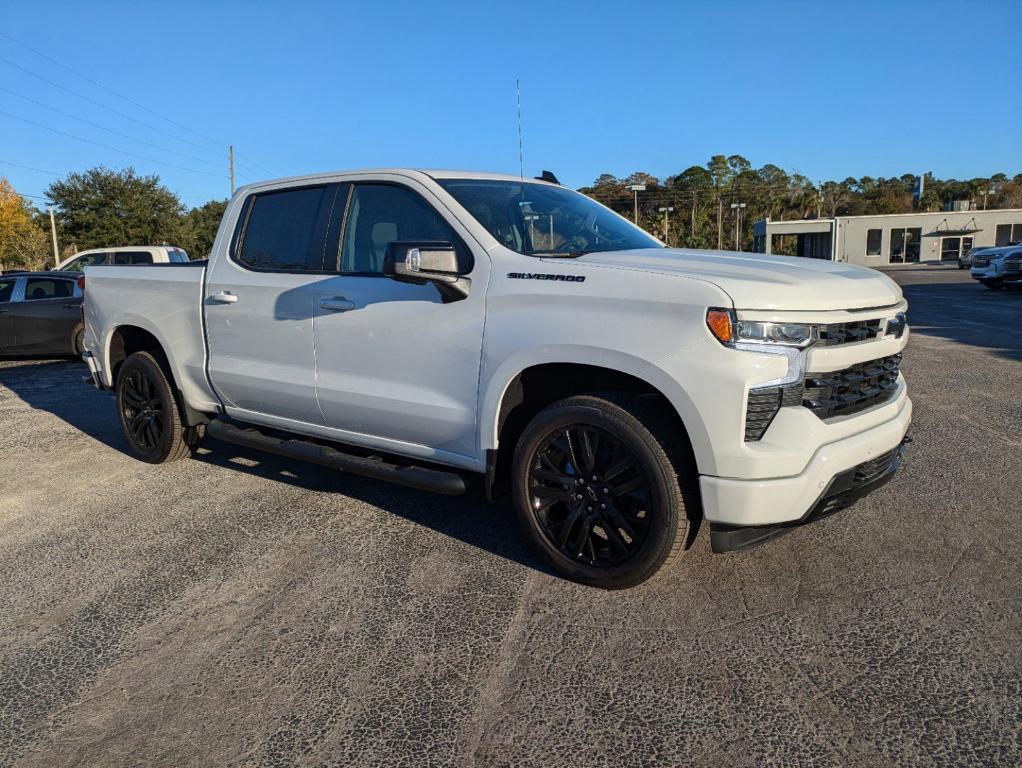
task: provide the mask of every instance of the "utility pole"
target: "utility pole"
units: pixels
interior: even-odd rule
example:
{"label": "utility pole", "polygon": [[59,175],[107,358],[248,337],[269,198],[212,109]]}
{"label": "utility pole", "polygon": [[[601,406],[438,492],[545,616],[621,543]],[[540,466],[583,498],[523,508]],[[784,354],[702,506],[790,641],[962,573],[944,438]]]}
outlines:
{"label": "utility pole", "polygon": [[229,158],[230,180],[230,192],[232,197],[235,189],[235,178],[233,145],[229,145]]}
{"label": "utility pole", "polygon": [[723,215],[722,200],[718,194],[717,201],[718,205],[717,218],[717,250],[722,250],[722,221]]}
{"label": "utility pole", "polygon": [[674,211],[674,207],[660,207],[659,212],[664,214],[665,218],[664,241],[669,244],[669,214]]}
{"label": "utility pole", "polygon": [[634,195],[634,221],[637,226],[638,224],[638,192],[646,190],[646,184],[634,184],[627,186],[629,190],[633,191]]}
{"label": "utility pole", "polygon": [[742,210],[746,207],[746,203],[732,203],[730,207],[735,212],[735,250],[740,251],[740,235]]}
{"label": "utility pole", "polygon": [[55,267],[59,265],[59,252],[57,236],[54,213],[52,206],[48,208],[51,227],[51,232]]}
{"label": "utility pole", "polygon": [[987,207],[987,194],[993,195],[996,191],[995,189],[991,188],[983,191],[983,210],[985,211]]}

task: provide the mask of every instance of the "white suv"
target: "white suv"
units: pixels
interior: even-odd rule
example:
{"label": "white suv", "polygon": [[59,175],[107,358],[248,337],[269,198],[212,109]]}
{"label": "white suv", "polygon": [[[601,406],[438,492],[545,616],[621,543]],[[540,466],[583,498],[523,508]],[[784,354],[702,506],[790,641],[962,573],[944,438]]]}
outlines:
{"label": "white suv", "polygon": [[1005,281],[1005,259],[1022,251],[1020,244],[1016,243],[1007,246],[988,248],[976,253],[973,257],[970,276],[989,288],[996,290],[1003,288]]}
{"label": "white suv", "polygon": [[167,263],[181,263],[189,261],[189,256],[183,249],[171,246],[124,246],[118,247],[92,249],[80,252],[64,261],[57,267],[57,271],[83,272],[86,266],[103,265],[133,265]]}

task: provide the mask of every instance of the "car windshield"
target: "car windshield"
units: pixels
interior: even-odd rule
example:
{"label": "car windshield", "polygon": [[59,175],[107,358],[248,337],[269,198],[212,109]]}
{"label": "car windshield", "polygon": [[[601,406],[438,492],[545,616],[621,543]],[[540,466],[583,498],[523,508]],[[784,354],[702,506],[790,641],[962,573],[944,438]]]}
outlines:
{"label": "car windshield", "polygon": [[437,182],[448,192],[485,228],[503,245],[522,254],[571,257],[586,253],[662,247],[660,243],[640,229],[590,198],[559,186],[515,181],[464,179],[442,179]]}

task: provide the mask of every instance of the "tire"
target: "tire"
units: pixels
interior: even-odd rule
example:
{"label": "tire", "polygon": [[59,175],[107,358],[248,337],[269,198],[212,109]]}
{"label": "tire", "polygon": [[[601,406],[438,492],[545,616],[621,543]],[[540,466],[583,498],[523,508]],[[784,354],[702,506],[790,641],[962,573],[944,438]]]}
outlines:
{"label": "tire", "polygon": [[607,589],[620,589],[638,585],[679,559],[685,547],[689,522],[680,478],[691,475],[674,436],[659,425],[670,423],[641,400],[609,394],[572,396],[544,408],[526,427],[515,450],[512,472],[512,492],[519,521],[531,541],[553,568],[576,582]]}
{"label": "tire", "polygon": [[85,350],[84,343],[84,326],[78,326],[75,330],[72,337],[72,355],[80,359],[82,354]]}
{"label": "tire", "polygon": [[1000,290],[1004,287],[1003,280],[997,278],[993,279],[985,280],[980,281],[988,288],[992,290]]}
{"label": "tire", "polygon": [[156,465],[189,457],[203,435],[201,427],[190,428],[184,425],[174,391],[166,375],[154,356],[148,352],[136,352],[128,357],[121,365],[117,375],[116,388],[117,409],[122,430],[131,454],[140,460]]}

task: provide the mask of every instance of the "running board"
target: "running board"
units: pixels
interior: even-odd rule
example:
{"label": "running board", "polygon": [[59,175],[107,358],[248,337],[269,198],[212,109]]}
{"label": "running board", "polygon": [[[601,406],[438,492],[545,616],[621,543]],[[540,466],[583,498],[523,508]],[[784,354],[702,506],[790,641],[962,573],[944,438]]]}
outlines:
{"label": "running board", "polygon": [[466,489],[463,477],[459,473],[414,466],[399,466],[377,458],[369,458],[343,453],[333,448],[305,440],[276,438],[254,429],[243,429],[215,418],[206,427],[206,433],[215,439],[278,455],[397,484],[425,491],[449,495],[463,495]]}

